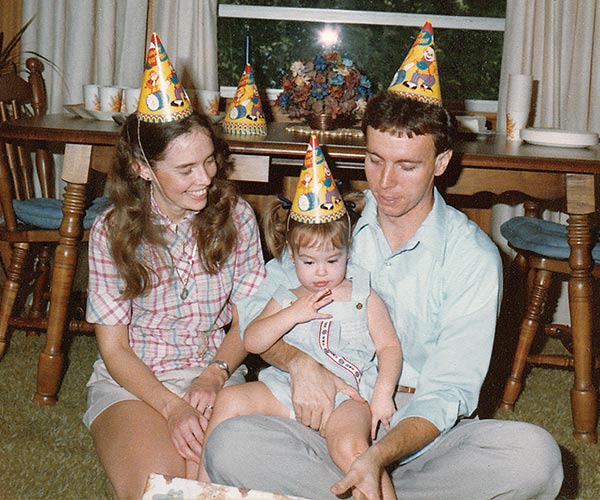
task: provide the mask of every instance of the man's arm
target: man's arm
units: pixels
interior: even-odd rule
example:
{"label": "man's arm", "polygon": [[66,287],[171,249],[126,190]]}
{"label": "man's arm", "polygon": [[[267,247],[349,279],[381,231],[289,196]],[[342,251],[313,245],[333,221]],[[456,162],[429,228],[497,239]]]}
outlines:
{"label": "man's arm", "polygon": [[336,495],[340,495],[352,488],[356,488],[362,493],[363,497],[355,495],[356,499],[363,498],[369,500],[376,500],[381,498],[380,479],[385,467],[417,451],[432,441],[439,435],[439,430],[430,422],[420,417],[409,417],[399,422],[392,430],[355,460],[346,476],[332,486],[331,491]]}

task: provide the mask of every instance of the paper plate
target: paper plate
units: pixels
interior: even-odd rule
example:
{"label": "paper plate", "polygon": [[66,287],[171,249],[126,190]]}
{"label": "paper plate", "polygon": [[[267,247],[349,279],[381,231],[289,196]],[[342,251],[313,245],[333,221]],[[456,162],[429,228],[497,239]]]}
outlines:
{"label": "paper plate", "polygon": [[64,105],[64,109],[65,109],[72,114],[81,118],[90,119],[95,119],[95,117],[87,110],[83,107],[83,104],[70,104]]}
{"label": "paper plate", "polygon": [[572,131],[553,128],[526,128],[521,131],[521,139],[526,142],[535,145],[558,147],[581,148],[593,146],[598,144],[599,138],[597,133],[582,131]]}
{"label": "paper plate", "polygon": [[102,121],[113,121],[113,117],[116,116],[117,118],[122,117],[126,117],[125,113],[104,112],[95,110],[85,109],[82,104],[68,104],[64,105],[64,109],[73,114],[82,118],[95,120]]}

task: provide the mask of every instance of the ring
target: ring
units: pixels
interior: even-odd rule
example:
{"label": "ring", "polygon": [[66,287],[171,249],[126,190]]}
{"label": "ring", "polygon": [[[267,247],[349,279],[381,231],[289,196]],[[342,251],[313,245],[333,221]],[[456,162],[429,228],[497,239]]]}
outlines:
{"label": "ring", "polygon": [[213,405],[209,405],[211,404],[205,406],[205,410],[210,410],[208,409],[212,410],[213,409]]}

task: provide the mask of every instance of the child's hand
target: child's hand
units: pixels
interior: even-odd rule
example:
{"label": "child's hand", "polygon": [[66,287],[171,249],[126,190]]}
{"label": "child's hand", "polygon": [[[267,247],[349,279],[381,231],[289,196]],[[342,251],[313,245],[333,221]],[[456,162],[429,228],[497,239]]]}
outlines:
{"label": "child's hand", "polygon": [[371,417],[371,438],[375,439],[379,421],[388,432],[390,428],[390,420],[396,410],[393,398],[388,395],[381,395],[376,390],[370,403]]}
{"label": "child's hand", "polygon": [[319,313],[320,309],[333,301],[331,297],[332,291],[328,289],[326,290],[321,290],[301,297],[294,301],[289,307],[290,311],[293,311],[296,323],[303,323],[315,319],[329,319],[333,316],[329,314]]}

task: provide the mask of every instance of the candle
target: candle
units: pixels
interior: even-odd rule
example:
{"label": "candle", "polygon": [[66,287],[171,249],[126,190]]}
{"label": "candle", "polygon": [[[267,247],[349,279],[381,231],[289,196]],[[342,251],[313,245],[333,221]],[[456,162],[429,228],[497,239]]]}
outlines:
{"label": "candle", "polygon": [[250,35],[249,31],[247,31],[245,37],[245,64],[247,65],[251,64],[251,42]]}

